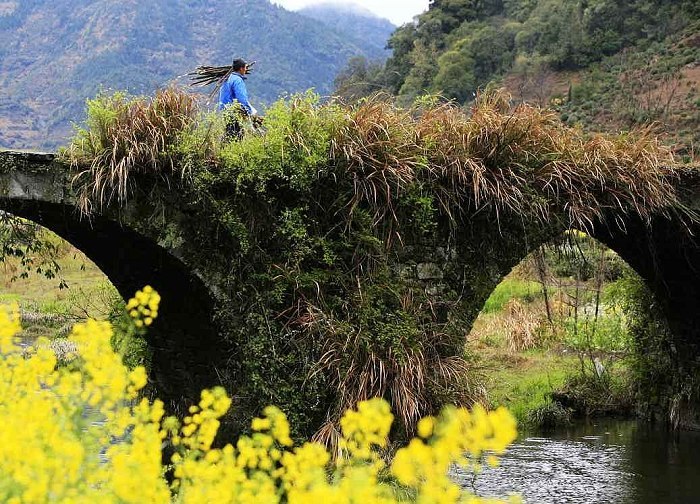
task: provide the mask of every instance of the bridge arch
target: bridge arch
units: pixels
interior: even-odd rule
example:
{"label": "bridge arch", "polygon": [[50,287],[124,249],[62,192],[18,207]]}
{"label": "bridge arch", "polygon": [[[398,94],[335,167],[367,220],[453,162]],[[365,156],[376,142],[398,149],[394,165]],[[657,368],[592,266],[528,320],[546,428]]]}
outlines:
{"label": "bridge arch", "polygon": [[201,389],[218,384],[218,371],[225,361],[219,346],[219,331],[214,321],[215,297],[211,288],[172,250],[165,247],[130,224],[127,219],[119,219],[112,215],[95,215],[88,219],[78,213],[61,177],[65,170],[52,172],[53,156],[27,156],[26,160],[32,163],[33,172],[13,171],[3,182],[5,189],[0,196],[0,210],[36,223],[50,230],[80,250],[99,267],[126,301],[139,289],[148,284],[160,293],[162,300],[158,318],[148,333],[147,342],[152,352],[150,379],[160,397],[176,408],[180,406],[182,399],[196,400]]}
{"label": "bridge arch", "polygon": [[[678,219],[657,216],[649,223],[635,216],[625,215],[623,220],[612,217],[607,222],[597,222],[587,233],[619,255],[644,281],[655,296],[674,336],[678,341],[695,349],[700,349],[700,245],[698,241],[700,234],[700,224]],[[554,226],[534,232],[523,231],[526,235],[517,240],[510,238],[505,243],[502,237],[495,237],[494,251],[492,267],[495,273],[480,291],[475,303],[480,309],[490,294],[508,273],[532,252],[553,239],[565,230],[565,226]]]}
{"label": "bridge arch", "polygon": [[[613,251],[638,274],[653,294],[655,303],[654,312],[660,312],[670,333],[645,343],[656,347],[637,355],[645,372],[641,377],[639,390],[642,395],[641,411],[650,418],[689,428],[697,429],[700,424],[700,398],[695,387],[700,351],[700,245],[698,241],[699,225],[686,219],[656,216],[649,222],[626,214],[623,220],[611,217],[605,222],[596,222],[592,229],[585,230],[589,236]],[[489,296],[513,268],[534,251],[553,240],[565,230],[566,226],[554,226],[548,229],[541,229],[536,226],[534,230],[522,229],[524,235],[519,239],[495,236],[488,248],[492,253],[480,259],[471,258],[466,261],[476,263],[480,260],[483,268],[492,273],[484,276],[473,301],[475,322]],[[667,363],[662,367],[657,358]]]}
{"label": "bridge arch", "polygon": [[[278,256],[254,255],[276,247],[283,234],[274,232],[278,214],[285,215],[285,209],[303,206],[306,192],[288,190],[284,184],[270,183],[272,192],[279,191],[271,204],[252,191],[236,202],[253,222],[262,212],[274,225],[256,227],[258,246],[246,256],[226,238],[227,228],[220,221],[204,222],[196,208],[169,208],[170,216],[157,222],[177,222],[179,210],[193,241],[179,250],[167,237],[168,233],[144,223],[157,207],[140,195],[126,206],[84,220],[76,213],[66,167],[53,162],[53,157],[30,154],[0,155],[0,208],[48,227],[86,253],[109,277],[126,298],[147,282],[160,291],[164,299],[160,320],[149,338],[156,357],[152,376],[162,396],[169,398],[195,397],[200,389],[218,382],[220,369],[238,381],[259,361],[267,365],[241,397],[251,403],[251,412],[263,402],[279,400],[261,395],[260,389],[269,394],[275,379],[285,383],[278,390],[295,392],[302,386],[285,368],[291,358],[310,365],[313,339],[308,336],[301,346],[294,338],[305,329],[311,335],[304,311],[338,285],[320,285],[324,278],[300,286],[293,275],[267,274],[289,258],[281,252]],[[410,241],[394,243],[391,251],[382,251],[386,274],[399,276],[405,292],[423,308],[431,306],[427,322],[438,329],[452,323],[449,341],[440,342],[442,352],[458,355],[464,340],[457,341],[472,324],[490,293],[516,263],[569,226],[564,211],[551,210],[551,221],[498,212],[487,206],[459,216],[454,220],[440,219],[433,234],[406,235]],[[700,249],[693,238],[700,232],[698,225],[657,215],[650,223],[628,214],[606,216],[605,222],[596,222],[588,233],[614,250],[641,275],[658,297],[677,340],[690,344],[689,357],[700,355],[695,347],[700,339],[700,274]],[[321,192],[330,200],[313,208],[311,217],[338,230],[333,208],[338,202],[323,179],[307,190]],[[258,302],[257,294],[277,283],[284,295],[272,300],[273,308]],[[309,394],[331,402],[333,391],[324,383],[319,384],[320,393],[309,388]],[[229,194],[230,180],[213,181],[211,191]],[[344,299],[336,298],[345,309],[348,294],[355,295],[354,284],[342,285]],[[700,184],[695,183],[686,200],[697,207]],[[340,312],[355,331],[353,313]],[[169,186],[163,200],[178,196]],[[221,250],[225,256],[219,263],[212,257]],[[274,344],[284,344],[284,359]],[[312,259],[320,271],[329,266]],[[208,243],[209,248],[195,250],[201,242]],[[449,310],[457,305],[459,313],[453,317]],[[341,250],[352,261],[350,248]],[[251,259],[259,262],[251,265],[242,264]],[[357,294],[363,294],[358,277]],[[274,308],[285,309],[283,318]],[[390,309],[407,311],[392,304]],[[252,320],[260,326],[248,328]],[[235,362],[231,350],[236,346]]]}

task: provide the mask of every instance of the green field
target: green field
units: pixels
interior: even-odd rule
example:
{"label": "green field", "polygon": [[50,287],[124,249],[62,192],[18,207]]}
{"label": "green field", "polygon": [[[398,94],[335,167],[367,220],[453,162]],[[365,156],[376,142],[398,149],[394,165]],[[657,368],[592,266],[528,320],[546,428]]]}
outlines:
{"label": "green field", "polygon": [[[46,328],[51,336],[57,330],[65,331],[65,327],[75,322],[89,317],[104,318],[108,315],[115,301],[119,299],[117,291],[101,270],[80,251],[54,234],[44,230],[41,237],[56,246],[51,258],[59,264],[60,268],[55,272],[55,276],[46,274],[46,267],[41,268],[41,272],[37,272],[35,267],[24,266],[20,257],[6,256],[4,261],[0,262],[0,302],[18,304],[22,313],[23,326],[33,333],[40,334]],[[35,258],[35,264],[41,263],[41,258]]]}

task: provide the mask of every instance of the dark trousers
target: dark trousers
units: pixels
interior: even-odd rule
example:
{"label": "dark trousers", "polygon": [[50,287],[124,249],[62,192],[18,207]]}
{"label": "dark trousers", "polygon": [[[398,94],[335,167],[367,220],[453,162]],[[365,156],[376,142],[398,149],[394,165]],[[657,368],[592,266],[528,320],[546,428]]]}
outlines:
{"label": "dark trousers", "polygon": [[232,114],[227,119],[225,135],[226,140],[241,140],[243,137],[243,128],[239,119]]}

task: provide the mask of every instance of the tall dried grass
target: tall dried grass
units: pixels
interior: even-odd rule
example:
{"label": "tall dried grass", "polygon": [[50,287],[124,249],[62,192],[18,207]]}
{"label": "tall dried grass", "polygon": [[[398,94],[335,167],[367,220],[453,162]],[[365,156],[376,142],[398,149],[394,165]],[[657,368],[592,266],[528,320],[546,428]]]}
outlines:
{"label": "tall dried grass", "polygon": [[543,333],[547,323],[546,314],[541,310],[533,309],[534,307],[527,306],[517,299],[513,299],[506,304],[506,314],[503,323],[503,330],[507,337],[508,349],[510,353],[518,353],[535,348],[540,345]]}
{"label": "tall dried grass", "polygon": [[123,205],[135,186],[134,174],[146,174],[164,177],[179,173],[178,156],[172,148],[181,132],[194,123],[198,108],[193,96],[175,88],[169,88],[157,91],[153,99],[139,98],[128,99],[123,93],[93,100],[89,105],[88,128],[80,130],[64,153],[77,173],[72,180],[78,189],[80,210],[86,214],[115,200]]}
{"label": "tall dried grass", "polygon": [[528,302],[514,297],[503,306],[503,310],[496,313],[486,315],[482,313],[475,323],[469,335],[469,341],[493,342],[494,338],[503,339],[503,343],[510,353],[520,353],[535,348],[542,348],[557,342],[559,337],[548,318],[544,300]]}
{"label": "tall dried grass", "polygon": [[656,214],[668,215],[678,210],[684,210],[676,191],[679,168],[670,149],[662,145],[649,129],[614,136],[590,135],[579,129],[564,126],[554,112],[524,104],[511,108],[510,97],[502,92],[482,94],[468,112],[451,104],[401,110],[380,97],[361,102],[349,111],[350,120],[336,135],[332,156],[351,173],[356,188],[353,206],[362,201],[374,209],[377,218],[392,215],[397,195],[406,184],[413,181],[429,184],[444,213],[454,218],[465,217],[465,213],[491,206],[497,213],[507,212],[547,221],[562,219],[567,226],[590,230],[596,220],[605,219],[607,212],[634,214],[647,220]]}
{"label": "tall dried grass", "polygon": [[320,373],[327,377],[335,395],[334,410],[329,413],[327,420],[313,438],[338,451],[339,430],[337,421],[344,410],[360,401],[374,397],[383,397],[390,400],[399,425],[405,433],[412,433],[418,420],[440,407],[435,396],[448,388],[451,392],[451,399],[463,405],[470,405],[485,399],[485,392],[477,376],[477,370],[463,358],[455,355],[444,356],[444,336],[437,333],[424,333],[418,342],[404,345],[372,345],[360,329],[349,331],[347,325],[335,320],[318,308],[307,305],[307,312],[300,322],[305,333],[316,336],[321,347],[320,357],[315,364],[313,374]]}
{"label": "tall dried grass", "polygon": [[[330,125],[334,132],[329,148],[329,162],[352,179],[353,189],[349,202],[350,216],[358,205],[367,205],[373,212],[375,224],[392,225],[398,221],[396,206],[407,186],[418,182],[434,195],[442,212],[455,222],[484,207],[546,221],[561,219],[568,226],[588,230],[611,210],[615,215],[634,214],[644,219],[685,209],[676,192],[679,168],[670,149],[664,147],[650,129],[615,136],[590,134],[563,125],[554,112],[524,104],[511,108],[509,95],[500,91],[481,94],[469,112],[452,104],[420,105],[405,109],[396,106],[388,96],[376,96],[353,105],[329,105],[346,110],[340,124]],[[127,99],[121,94],[101,100],[102,109],[88,119],[88,129],[81,130],[66,150],[67,157],[78,171],[75,180],[81,191],[81,208],[87,212],[93,204],[104,205],[116,200],[123,205],[134,186],[130,174],[153,173],[165,176],[175,174],[181,167],[174,148],[179,132],[193,124],[198,111],[193,97],[180,89],[160,90],[153,99]]]}
{"label": "tall dried grass", "polygon": [[357,107],[350,108],[347,120],[337,133],[331,144],[330,158],[341,163],[353,180],[354,194],[350,202],[350,213],[360,202],[369,202],[374,210],[374,218],[376,225],[388,215],[396,218],[394,204],[407,185],[414,181],[416,172],[424,163],[420,150],[416,148],[416,133],[410,111],[398,108],[385,96],[379,95]]}

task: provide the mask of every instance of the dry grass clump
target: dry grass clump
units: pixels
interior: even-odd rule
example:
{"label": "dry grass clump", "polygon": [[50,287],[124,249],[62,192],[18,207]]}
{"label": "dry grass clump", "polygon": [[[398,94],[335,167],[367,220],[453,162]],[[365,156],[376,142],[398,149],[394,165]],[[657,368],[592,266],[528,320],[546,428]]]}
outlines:
{"label": "dry grass clump", "polygon": [[125,203],[135,184],[134,175],[139,173],[166,176],[178,173],[178,156],[172,148],[179,134],[193,123],[197,112],[196,100],[193,96],[175,88],[168,88],[157,92],[153,98],[128,98],[122,93],[97,98],[88,102],[87,129],[81,129],[63,154],[71,163],[72,168],[78,170],[73,180],[79,190],[79,208],[84,213],[90,213],[95,205],[102,207],[115,199],[121,204]]}
{"label": "dry grass clump", "polygon": [[389,214],[395,217],[393,202],[408,184],[414,181],[416,172],[425,162],[416,144],[416,133],[410,111],[398,108],[384,96],[378,96],[357,107],[350,107],[346,122],[338,131],[331,144],[330,159],[342,164],[352,178],[354,186],[354,196],[350,203],[350,212],[361,202],[368,202],[375,211],[374,218],[376,224]]}
{"label": "dry grass clump", "polygon": [[518,353],[535,348],[540,348],[552,344],[557,338],[547,318],[546,310],[543,301],[527,302],[514,298],[506,303],[503,310],[495,314],[481,315],[474,325],[469,335],[469,340],[480,341],[484,344],[493,344],[494,338],[502,339],[503,343],[511,354]]}
{"label": "dry grass clump", "polygon": [[506,315],[503,321],[503,330],[507,337],[508,349],[510,353],[522,352],[540,346],[542,338],[543,328],[547,321],[546,315],[542,310],[534,309],[535,307],[527,305],[516,299],[513,299],[506,304]]}
{"label": "dry grass clump", "polygon": [[334,409],[329,414],[327,420],[313,438],[337,451],[340,434],[338,422],[343,411],[361,401],[375,397],[382,397],[390,401],[399,426],[406,433],[412,434],[417,421],[423,416],[434,413],[443,404],[437,396],[449,389],[450,399],[462,405],[471,405],[484,399],[485,392],[473,366],[463,358],[455,355],[444,356],[444,335],[436,333],[423,333],[417,341],[374,345],[361,328],[348,333],[348,326],[314,307],[309,307],[302,325],[305,332],[318,338],[321,356],[315,364],[314,373],[321,373],[327,378],[334,393]]}
{"label": "dry grass clump", "polygon": [[498,213],[505,211],[542,220],[564,219],[567,226],[590,229],[594,221],[605,218],[608,211],[636,214],[645,220],[658,213],[667,214],[682,207],[675,189],[678,171],[671,151],[660,143],[648,129],[617,136],[589,135],[578,129],[564,126],[554,112],[523,104],[512,109],[508,95],[499,92],[482,95],[468,112],[451,104],[401,110],[379,98],[367,100],[355,106],[349,113],[351,119],[339,133],[333,146],[336,158],[341,154],[355,181],[356,203],[363,201],[376,208],[378,216],[394,213],[395,197],[407,183],[414,180],[429,184],[443,212],[453,218],[489,205]]}

